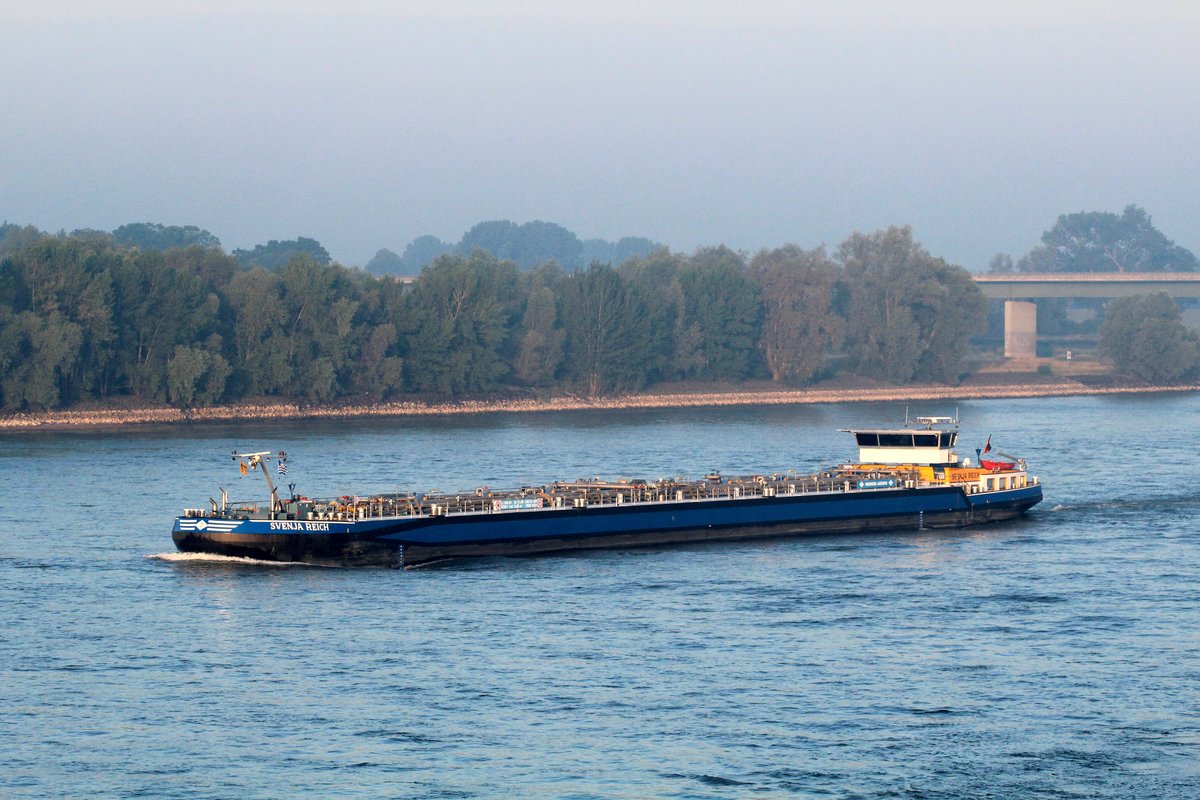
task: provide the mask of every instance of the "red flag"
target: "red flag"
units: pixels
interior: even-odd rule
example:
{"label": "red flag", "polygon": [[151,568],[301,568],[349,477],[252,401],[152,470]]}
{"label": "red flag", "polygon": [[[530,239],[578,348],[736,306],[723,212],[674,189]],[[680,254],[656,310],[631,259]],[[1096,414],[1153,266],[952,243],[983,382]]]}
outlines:
{"label": "red flag", "polygon": [[244,462],[239,462],[240,472],[242,475],[246,475],[248,472],[247,464]]}
{"label": "red flag", "polygon": [[989,435],[982,452],[984,453],[988,453],[991,451],[990,440],[991,436]]}

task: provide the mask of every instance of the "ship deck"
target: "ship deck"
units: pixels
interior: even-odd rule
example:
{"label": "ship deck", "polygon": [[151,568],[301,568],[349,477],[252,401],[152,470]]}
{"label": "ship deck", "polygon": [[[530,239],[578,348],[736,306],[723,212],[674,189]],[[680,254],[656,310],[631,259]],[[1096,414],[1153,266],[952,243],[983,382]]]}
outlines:
{"label": "ship deck", "polygon": [[880,491],[889,489],[961,486],[968,494],[1036,484],[1037,478],[1028,478],[1023,470],[974,470],[962,475],[942,473],[931,481],[928,469],[915,466],[844,465],[819,473],[802,475],[794,471],[764,475],[724,477],[714,473],[702,479],[662,479],[652,482],[636,479],[608,481],[593,478],[496,491],[485,486],[455,492],[393,493],[320,499],[297,496],[281,501],[275,509],[253,501],[234,502],[222,508],[186,510],[184,516],[237,520],[356,521],[468,515],[487,515],[542,510],[683,503],[831,493]]}

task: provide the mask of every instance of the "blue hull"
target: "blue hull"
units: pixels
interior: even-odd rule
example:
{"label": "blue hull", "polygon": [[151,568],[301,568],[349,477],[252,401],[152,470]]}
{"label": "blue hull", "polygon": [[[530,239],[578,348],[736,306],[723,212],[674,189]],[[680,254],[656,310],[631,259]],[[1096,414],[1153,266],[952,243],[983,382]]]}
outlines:
{"label": "blue hull", "polygon": [[731,498],[498,512],[381,518],[356,521],[307,521],[179,517],[174,521],[173,538],[179,550],[281,561],[339,565],[379,565],[409,567],[450,558],[503,555],[522,555],[588,548],[627,547],[713,540],[731,540],[790,535],[965,526],[1014,518],[1042,500],[1040,484],[1011,490],[969,494],[957,486],[817,493],[771,497]]}

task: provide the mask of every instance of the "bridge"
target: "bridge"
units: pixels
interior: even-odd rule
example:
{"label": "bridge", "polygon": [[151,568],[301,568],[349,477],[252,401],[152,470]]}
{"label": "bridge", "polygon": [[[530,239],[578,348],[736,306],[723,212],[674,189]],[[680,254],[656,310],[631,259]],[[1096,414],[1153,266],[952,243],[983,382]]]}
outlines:
{"label": "bridge", "polygon": [[972,276],[987,298],[1005,300],[1004,327],[1005,358],[1020,360],[1033,360],[1036,356],[1036,306],[1031,300],[1039,298],[1113,298],[1163,292],[1174,298],[1200,297],[1200,273],[1024,273],[1020,274],[985,274]]}

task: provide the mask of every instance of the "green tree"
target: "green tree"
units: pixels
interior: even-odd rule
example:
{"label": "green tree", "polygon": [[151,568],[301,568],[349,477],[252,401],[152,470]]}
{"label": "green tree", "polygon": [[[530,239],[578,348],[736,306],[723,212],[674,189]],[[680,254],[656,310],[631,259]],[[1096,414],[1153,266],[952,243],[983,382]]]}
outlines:
{"label": "green tree", "polygon": [[347,383],[342,379],[351,362],[354,348],[354,319],[360,305],[356,284],[349,271],[339,266],[323,264],[306,255],[300,254],[292,257],[280,272],[281,300],[284,311],[283,327],[289,347],[288,360],[292,367],[292,382],[284,389],[289,396],[306,398],[314,402],[327,402],[339,394]]}
{"label": "green tree", "polygon": [[921,350],[915,377],[921,380],[948,383],[957,382],[963,375],[965,358],[971,339],[985,332],[987,304],[982,292],[969,273],[938,258],[931,258],[924,265],[919,284],[919,295],[914,304],[914,317],[918,325]]}
{"label": "green tree", "polygon": [[1179,308],[1165,292],[1117,299],[1108,305],[1101,328],[1101,348],[1114,362],[1118,370],[1146,382],[1167,383],[1195,376],[1200,369],[1200,335],[1183,325]]}
{"label": "green tree", "polygon": [[595,262],[619,266],[633,259],[644,259],[657,250],[665,249],[661,243],[642,237],[624,237],[615,242],[599,239],[589,239],[582,242],[578,260],[580,264],[589,264]]}
{"label": "green tree", "polygon": [[643,258],[631,259],[622,264],[618,272],[629,287],[634,300],[642,308],[645,322],[642,343],[639,349],[639,357],[645,369],[647,382],[674,380],[702,368],[701,333],[694,322],[689,326],[685,316],[685,299],[680,277],[687,264],[687,257],[661,247]]}
{"label": "green tree", "polygon": [[5,222],[0,225],[0,259],[22,252],[43,238],[47,238],[47,234],[34,226],[30,225],[22,226]]}
{"label": "green tree", "polygon": [[538,278],[531,289],[519,330],[520,340],[513,372],[517,379],[531,386],[545,386],[551,384],[562,360],[565,333],[558,323],[557,300],[553,290]]}
{"label": "green tree", "polygon": [[113,351],[114,385],[138,397],[160,401],[167,400],[167,365],[177,345],[189,345],[205,340],[220,327],[221,303],[219,295],[209,289],[198,276],[167,265],[163,253],[152,251],[126,251],[113,269],[114,305],[119,315]]}
{"label": "green tree", "polygon": [[267,243],[257,245],[251,250],[235,249],[232,254],[244,267],[259,266],[269,269],[278,269],[285,266],[296,256],[306,256],[321,265],[331,264],[331,257],[324,247],[314,239],[299,236],[296,240],[271,240]]}
{"label": "green tree", "polygon": [[751,375],[760,363],[756,347],[759,338],[760,300],[757,287],[747,276],[742,258],[724,246],[702,249],[692,256],[679,277],[684,299],[684,331],[699,334],[700,363],[687,376],[711,380],[742,380]]}
{"label": "green tree", "polygon": [[480,222],[464,234],[458,246],[458,252],[465,255],[477,249],[483,250],[502,260],[510,260],[525,269],[550,261],[570,267],[577,264],[583,246],[575,234],[560,225],[536,220],[520,225],[507,220]]}
{"label": "green tree", "polygon": [[938,381],[956,380],[969,339],[982,330],[986,322],[983,295],[965,271],[934,257],[913,240],[910,227],[894,227],[868,235],[855,233],[840,245],[836,259],[843,265],[849,295],[846,348],[856,373],[903,384],[916,378]]}
{"label": "green tree", "polygon": [[168,397],[171,402],[185,408],[192,406],[198,383],[208,367],[208,354],[202,350],[180,345],[175,348],[174,354],[167,364],[167,377]]}
{"label": "green tree", "polygon": [[100,251],[114,247],[112,236],[109,232],[95,229],[74,229],[69,235],[60,231],[56,238],[60,240],[71,240],[77,245]]}
{"label": "green tree", "polygon": [[382,248],[364,265],[365,270],[375,275],[405,275],[405,267],[403,258],[390,249]]}
{"label": "green tree", "polygon": [[1081,272],[1195,271],[1200,268],[1200,263],[1190,251],[1178,246],[1155,228],[1145,210],[1135,205],[1128,205],[1121,215],[1104,212],[1082,212],[1060,216],[1053,227],[1042,235],[1042,245],[1021,259],[1018,269],[1025,272]]}
{"label": "green tree", "polygon": [[396,327],[391,322],[362,327],[358,332],[360,339],[357,360],[352,371],[350,386],[351,392],[377,402],[402,387],[403,360],[392,353],[399,339]]}
{"label": "green tree", "polygon": [[83,396],[106,395],[105,369],[110,357],[115,324],[112,272],[121,262],[121,256],[105,245],[98,248],[93,241],[83,241],[72,238],[45,237],[36,241],[8,261],[0,289],[14,312],[29,310],[46,320],[56,314],[78,327],[80,336],[78,357],[73,358],[70,373],[64,373],[59,384],[60,402],[72,402]]}
{"label": "green tree", "polygon": [[405,390],[405,355],[408,343],[405,332],[414,328],[409,313],[409,286],[391,276],[366,278],[362,291],[363,304],[357,329],[358,345],[358,362],[355,379],[350,386],[356,394],[382,399]]}
{"label": "green tree", "polygon": [[30,311],[24,311],[6,320],[0,318],[0,389],[6,407],[12,410],[45,410],[57,407],[62,399],[63,387],[79,360],[82,333],[80,327],[55,311],[43,317]]}
{"label": "green tree", "polygon": [[157,223],[131,223],[119,227],[112,232],[113,244],[123,247],[137,247],[144,250],[164,250],[172,248],[185,248],[194,246],[202,248],[220,248],[221,244],[219,239],[208,231],[192,225],[184,226],[168,226]]}
{"label": "green tree", "polygon": [[646,383],[647,369],[643,356],[649,317],[636,295],[611,266],[594,264],[585,271],[579,271],[564,279],[560,286],[559,297],[560,303],[559,316],[563,323],[566,336],[564,367],[567,377],[583,388],[591,397],[607,393],[638,390]]}
{"label": "green tree", "polygon": [[456,248],[454,244],[445,242],[432,235],[424,235],[418,237],[407,245],[402,255],[403,267],[403,274],[412,275],[418,274],[439,257],[453,253]]}
{"label": "green tree", "polygon": [[233,310],[232,338],[234,349],[234,380],[240,396],[280,395],[291,383],[293,371],[290,356],[292,348],[284,327],[286,313],[282,301],[282,286],[278,277],[259,267],[235,275],[227,286],[226,295]]}
{"label": "green tree", "polygon": [[237,273],[242,271],[236,259],[217,248],[194,245],[183,248],[172,248],[162,254],[163,263],[169,268],[197,277],[204,285],[208,291],[216,291],[225,288]]}
{"label": "green tree", "polygon": [[1015,270],[1014,262],[1011,255],[1002,252],[997,254],[989,261],[988,272],[994,274],[1012,274]]}
{"label": "green tree", "polygon": [[752,260],[749,269],[763,299],[764,319],[759,344],[774,381],[801,384],[812,380],[819,372],[833,348],[840,347],[844,334],[844,321],[836,312],[834,304],[840,275],[836,265],[826,254],[823,247],[808,251],[790,245],[771,251],[762,251]]}
{"label": "green tree", "polygon": [[[230,364],[219,354],[205,349],[178,345],[167,365],[167,377],[168,397],[170,402],[183,408],[209,404],[221,398],[231,371]],[[210,343],[219,347],[219,341]]]}
{"label": "green tree", "polygon": [[469,255],[442,256],[423,271],[413,285],[408,304],[409,334],[406,381],[418,390],[443,395],[456,395],[492,391],[499,387],[508,370],[503,351],[511,323],[517,278],[516,267],[481,251]]}

